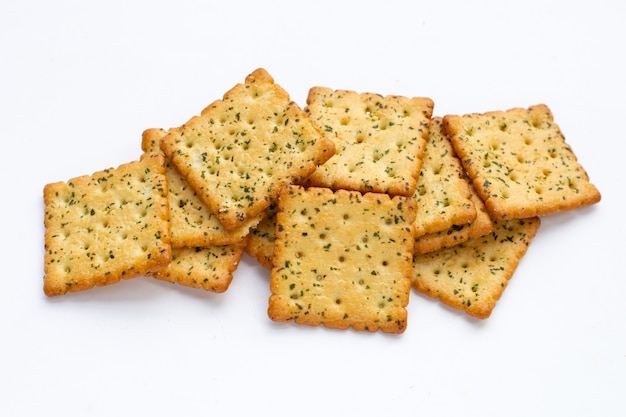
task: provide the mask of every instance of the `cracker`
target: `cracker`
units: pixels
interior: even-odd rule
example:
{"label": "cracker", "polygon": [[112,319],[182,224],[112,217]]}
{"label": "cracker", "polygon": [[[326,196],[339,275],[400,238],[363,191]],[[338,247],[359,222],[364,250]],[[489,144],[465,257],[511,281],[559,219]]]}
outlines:
{"label": "cracker", "polygon": [[476,210],[476,217],[472,222],[460,225],[452,225],[449,229],[420,236],[416,235],[414,250],[416,254],[422,254],[453,246],[465,242],[470,239],[486,235],[492,231],[492,220],[487,212],[484,204],[472,187],[470,187],[470,196]]}
{"label": "cracker", "polygon": [[492,232],[482,237],[472,239],[462,244],[423,255],[416,255],[414,259],[412,284],[416,290],[428,296],[436,298],[448,306],[465,311],[469,315],[482,319],[489,317],[528,248],[540,225],[539,216],[525,219],[494,220]]}
{"label": "cracker", "polygon": [[413,223],[416,209],[414,199],[398,196],[392,198],[387,194],[359,192],[312,187],[308,189],[293,185],[284,187],[279,198],[273,265],[270,275],[269,317],[275,321],[317,326],[321,324],[330,328],[345,329],[350,327],[360,331],[401,333],[405,330],[407,321],[407,306],[410,292],[413,245]]}
{"label": "cracker", "polygon": [[258,69],[247,77],[244,84],[238,84],[225,94],[223,99],[215,101],[181,127],[173,130],[161,140],[161,148],[218,219],[225,229],[232,230],[264,211],[277,196],[282,185],[302,180],[334,154],[334,144],[309,119],[304,112],[274,80],[264,69]]}
{"label": "cracker", "polygon": [[245,239],[235,244],[229,245],[218,245],[206,247],[194,247],[172,248],[172,261],[165,267],[151,274],[154,278],[188,287],[203,289],[210,292],[223,293],[228,289],[233,278],[233,273],[237,268],[242,257]]}
{"label": "cracker", "polygon": [[418,205],[416,224],[416,236],[436,233],[444,230],[448,230],[454,226],[463,226],[473,221],[478,214],[472,201],[468,182],[460,162],[455,153],[450,142],[443,129],[441,117],[436,117],[431,120],[428,139],[422,160],[422,165],[414,196]]}
{"label": "cracker", "polygon": [[601,197],[596,187],[590,183],[588,175],[580,164],[557,124],[553,122],[553,115],[547,106],[540,104],[527,109],[517,108],[480,114],[470,114],[462,116],[450,115],[444,117],[444,125],[454,147],[491,216],[497,219],[524,218],[552,213],[597,203]]}
{"label": "cracker", "polygon": [[341,90],[333,90],[323,87],[312,87],[309,92],[306,110],[313,121],[336,143],[336,153],[331,159],[316,170],[306,181],[304,185],[369,192],[387,193],[393,195],[412,196],[415,189],[433,108],[433,100],[426,98],[409,98],[401,96],[382,96],[378,94]]}
{"label": "cracker", "polygon": [[48,184],[44,188],[45,218],[44,292],[49,297],[115,283],[121,280],[143,275],[167,265],[171,255],[169,228],[169,215],[164,160],[163,156],[158,154],[144,154],[140,160],[62,182]]}
{"label": "cracker", "polygon": [[[257,226],[263,217],[263,213],[246,220],[242,225],[232,230],[226,230],[214,214],[200,198],[187,181],[172,164],[170,160],[166,157],[166,175],[168,187],[168,198],[170,210],[170,220],[171,244],[173,248],[188,247],[203,247],[217,245],[230,245],[241,241],[249,234],[251,229]],[[144,131],[142,135],[142,149],[146,152],[161,152],[160,145],[161,139],[167,135],[166,129],[152,128]]]}
{"label": "cracker", "polygon": [[274,244],[276,236],[276,218],[277,204],[272,204],[266,211],[266,216],[248,236],[245,252],[249,255],[257,259],[259,264],[269,269],[273,267],[273,260]]}

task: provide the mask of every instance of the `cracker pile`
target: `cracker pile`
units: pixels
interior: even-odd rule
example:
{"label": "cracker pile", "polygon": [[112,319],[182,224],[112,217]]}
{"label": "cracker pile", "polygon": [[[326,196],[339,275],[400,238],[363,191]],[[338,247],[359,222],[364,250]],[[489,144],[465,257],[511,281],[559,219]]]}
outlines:
{"label": "cracker pile", "polygon": [[44,293],[51,297],[144,276],[218,293],[226,291],[245,252],[269,271],[268,317],[274,321],[361,331],[403,333],[408,323],[407,307],[411,289],[482,320],[489,317],[540,227],[540,216],[598,203],[601,198],[545,105],[479,114],[433,116],[434,101],[423,97],[386,96],[320,87],[311,87],[305,109],[300,108],[263,68],[259,68],[183,125],[171,129],[149,128],[143,132],[140,157],[135,161],[44,187],[45,213]]}

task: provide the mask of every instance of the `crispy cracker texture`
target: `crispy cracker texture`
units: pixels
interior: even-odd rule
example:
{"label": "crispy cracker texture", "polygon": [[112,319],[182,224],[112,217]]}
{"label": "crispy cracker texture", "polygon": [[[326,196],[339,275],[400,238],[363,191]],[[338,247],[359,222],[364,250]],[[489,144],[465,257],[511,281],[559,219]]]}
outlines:
{"label": "crispy cracker texture", "polygon": [[441,117],[436,117],[431,120],[428,138],[422,160],[422,166],[414,195],[418,205],[418,210],[416,222],[416,236],[435,233],[450,229],[454,226],[463,226],[474,221],[477,215],[476,209],[472,199],[468,182],[461,164],[454,151],[450,142],[443,129]]}
{"label": "crispy cracker texture", "polygon": [[345,90],[334,90],[324,87],[312,87],[309,92],[306,110],[313,122],[335,142],[336,153],[331,159],[321,166],[305,181],[303,185],[368,192],[386,193],[396,195],[412,196],[415,189],[434,104],[430,98],[409,98],[395,95],[383,96],[372,93],[361,93]]}
{"label": "crispy cracker texture", "polygon": [[416,234],[414,249],[415,254],[422,254],[457,245],[463,243],[472,238],[483,236],[492,231],[493,226],[492,221],[482,201],[472,187],[470,187],[471,199],[476,209],[476,217],[472,222],[460,225],[453,225],[448,229],[437,232],[429,233],[422,235]]}
{"label": "crispy cracker texture", "polygon": [[388,333],[403,333],[407,323],[407,306],[410,292],[413,249],[413,224],[415,213],[415,202],[413,198],[375,193],[364,193],[342,190],[334,192],[327,188],[307,188],[291,185],[283,188],[279,201],[273,263],[270,278],[271,295],[269,300],[268,315],[274,321],[316,326],[321,324],[329,328],[344,329],[351,327],[356,330],[373,332],[379,330]]}
{"label": "crispy cracker texture", "polygon": [[256,259],[259,264],[264,267],[270,269],[273,267],[273,260],[274,244],[276,236],[276,220],[277,204],[273,203],[266,211],[266,216],[249,235],[246,243],[245,252],[249,255]]}
{"label": "crispy cracker texture", "polygon": [[247,76],[244,84],[238,84],[226,93],[221,100],[215,101],[181,127],[172,130],[161,142],[161,148],[218,219],[225,229],[230,230],[239,227],[249,219],[258,215],[275,200],[282,185],[302,180],[314,172],[317,166],[327,161],[335,152],[334,143],[324,135],[289,96],[264,69],[260,68]]}
{"label": "crispy cracker texture", "polygon": [[162,268],[171,260],[171,250],[169,228],[169,214],[164,159],[161,154],[144,154],[140,160],[62,182],[51,183],[44,186],[45,221],[44,292],[49,297],[115,283],[121,280],[143,275]]}
{"label": "crispy cracker texture", "polygon": [[600,201],[601,195],[597,188],[590,183],[588,175],[578,161],[576,156],[566,141],[558,125],[554,122],[552,113],[547,106],[541,104],[525,109],[521,108],[460,116],[448,115],[444,117],[444,126],[462,163],[491,216],[496,219],[527,218],[590,205]]}
{"label": "crispy cracker texture", "polygon": [[228,289],[233,278],[233,273],[237,268],[242,257],[246,239],[235,244],[203,247],[185,247],[172,249],[172,260],[167,266],[150,274],[157,279],[193,288],[200,288],[210,292],[223,293]]}
{"label": "crispy cracker texture", "polygon": [[414,259],[412,284],[416,290],[428,296],[438,298],[442,303],[465,312],[469,315],[483,320],[489,317],[518,266],[540,226],[540,217],[523,219],[494,220],[492,232],[484,236],[468,240],[467,242],[451,247],[422,255],[416,255]]}
{"label": "crispy cracker texture", "polygon": [[[217,245],[229,245],[238,243],[246,237],[258,224],[264,216],[264,212],[248,219],[238,227],[232,230],[226,230],[209,208],[201,199],[168,158],[166,158],[166,175],[168,187],[168,199],[170,210],[170,219],[171,241],[172,248],[191,247],[201,247]],[[142,148],[144,152],[154,152],[161,153],[160,142],[168,134],[166,130],[158,128],[145,129],[142,135]]]}

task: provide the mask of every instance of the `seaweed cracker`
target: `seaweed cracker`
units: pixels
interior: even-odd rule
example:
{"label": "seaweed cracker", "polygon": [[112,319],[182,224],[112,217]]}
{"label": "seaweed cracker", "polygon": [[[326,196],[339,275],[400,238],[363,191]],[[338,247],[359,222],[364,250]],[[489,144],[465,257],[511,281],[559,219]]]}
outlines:
{"label": "seaweed cracker", "polygon": [[470,223],[459,225],[452,225],[449,229],[417,236],[416,234],[414,250],[416,255],[435,251],[440,249],[457,245],[473,238],[482,236],[492,231],[492,220],[487,212],[483,202],[478,196],[472,187],[470,187],[471,199],[476,209],[476,218]]}
{"label": "seaweed cracker", "polygon": [[323,87],[312,87],[309,92],[306,110],[313,121],[335,142],[336,154],[331,159],[316,170],[306,181],[304,185],[344,189],[364,192],[376,192],[397,195],[412,196],[415,189],[433,108],[433,100],[426,98],[409,98],[401,96],[383,96],[372,93],[361,93],[343,90],[333,90]]}
{"label": "seaweed cracker", "polygon": [[237,268],[242,257],[245,240],[235,244],[219,246],[172,248],[172,259],[169,265],[151,274],[155,278],[193,288],[201,288],[207,291],[218,293],[223,293],[228,289],[233,278],[233,273]]}
{"label": "seaweed cracker", "polygon": [[540,225],[539,216],[525,219],[494,220],[492,232],[484,236],[472,239],[464,243],[434,252],[414,256],[412,284],[417,291],[431,297],[437,298],[446,305],[465,311],[469,315],[482,319],[488,318],[502,294],[528,248]]}
{"label": "seaweed cracker", "polygon": [[565,139],[550,110],[547,106],[541,104],[525,109],[521,108],[460,116],[450,115],[444,117],[444,126],[459,157],[481,198],[485,203],[490,216],[497,219],[524,218],[547,214],[593,204],[600,201],[601,195],[595,186],[590,183],[588,176]]}
{"label": "seaweed cracker", "polygon": [[169,229],[169,214],[164,159],[161,154],[144,154],[140,160],[62,182],[47,184],[44,188],[45,218],[44,293],[53,296],[110,284],[152,272],[166,266],[170,260],[171,252]]}
{"label": "seaweed cracker", "polygon": [[277,204],[273,203],[266,211],[265,217],[251,232],[248,237],[245,249],[247,254],[257,259],[258,263],[266,268],[271,269],[273,265],[272,261],[274,248],[274,243],[276,236],[276,218]]}
{"label": "seaweed cracker", "polygon": [[345,329],[350,327],[360,331],[402,333],[407,325],[407,306],[410,292],[413,249],[413,223],[415,215],[415,202],[413,198],[377,193],[362,194],[354,191],[339,190],[335,192],[327,188],[308,188],[292,185],[283,188],[280,195],[277,216],[276,236],[270,280],[271,295],[269,299],[268,316],[275,321],[317,326],[321,324],[330,328]]}
{"label": "seaweed cracker", "polygon": [[[170,210],[170,220],[171,244],[173,248],[190,247],[203,247],[215,245],[226,245],[235,244],[244,239],[263,217],[263,213],[249,219],[236,229],[226,230],[208,207],[191,187],[186,180],[171,163],[170,159],[166,157],[166,175],[168,187],[168,198]],[[142,137],[142,149],[146,152],[160,152],[160,140],[167,135],[166,129],[152,128],[144,131]]]}
{"label": "seaweed cracker", "polygon": [[238,84],[226,93],[222,99],[214,102],[179,128],[173,129],[161,141],[161,148],[227,230],[235,229],[262,213],[276,198],[282,185],[303,180],[334,154],[334,145],[311,121],[304,112],[274,80],[265,70],[260,68],[247,76],[244,84]]}
{"label": "seaweed cracker", "polygon": [[454,226],[460,227],[474,221],[477,215],[476,209],[472,201],[468,182],[464,171],[459,160],[456,156],[448,138],[443,130],[441,118],[436,117],[431,120],[428,138],[422,160],[422,165],[414,196],[418,205],[418,209],[416,221],[416,236],[435,233],[450,229]]}

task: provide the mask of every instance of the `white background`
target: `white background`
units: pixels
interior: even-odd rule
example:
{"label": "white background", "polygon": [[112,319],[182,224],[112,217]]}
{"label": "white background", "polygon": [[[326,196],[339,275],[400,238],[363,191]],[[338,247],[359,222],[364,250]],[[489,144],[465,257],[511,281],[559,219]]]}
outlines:
{"label": "white background", "polygon": [[[624,152],[626,3],[617,1],[405,1],[212,2],[206,1],[66,1],[3,0],[0,4],[0,126],[1,143],[0,402],[0,416],[79,416],[312,415],[626,416],[626,289]],[[148,127],[177,127],[259,67],[264,67],[303,107],[311,85],[380,93],[432,97],[437,115],[490,111],[546,103],[603,198],[599,205],[547,217],[489,320],[477,321],[412,291],[407,331],[399,336],[342,331],[272,323],[267,316],[268,272],[245,256],[227,293],[213,294],[143,277],[102,288],[50,299],[43,296],[43,185],[114,166],[139,158],[141,132]]]}

